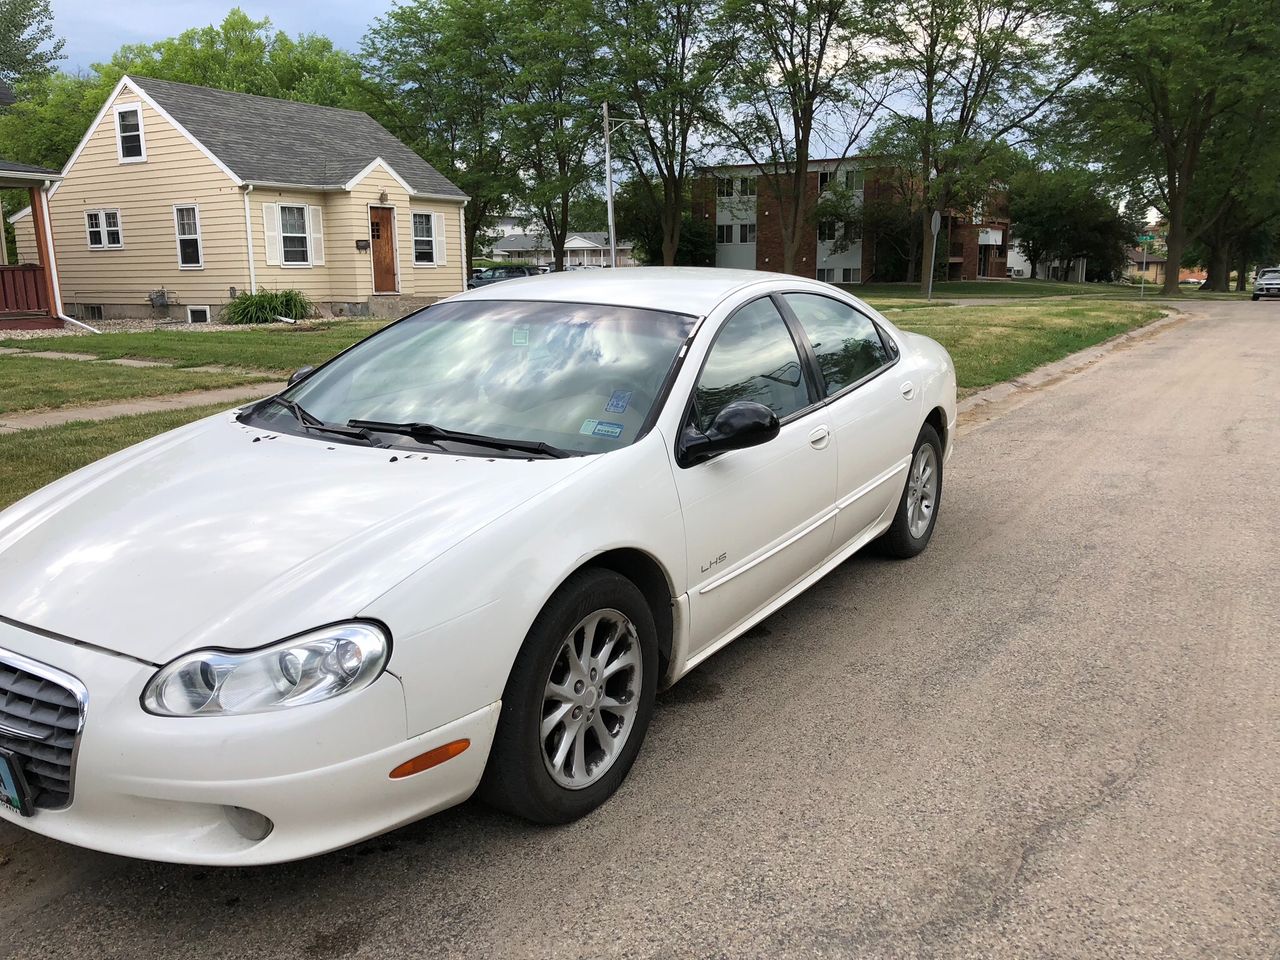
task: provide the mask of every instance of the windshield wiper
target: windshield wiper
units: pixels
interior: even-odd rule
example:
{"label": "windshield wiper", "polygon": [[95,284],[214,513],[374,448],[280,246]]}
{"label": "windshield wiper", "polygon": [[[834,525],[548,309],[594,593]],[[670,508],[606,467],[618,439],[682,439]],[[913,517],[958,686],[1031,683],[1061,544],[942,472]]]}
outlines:
{"label": "windshield wiper", "polygon": [[266,398],[265,403],[275,403],[290,411],[298,422],[304,429],[362,440],[371,446],[382,446],[367,430],[336,424],[326,423],[308,412],[294,400],[277,395]]}
{"label": "windshield wiper", "polygon": [[533,453],[555,458],[563,458],[571,455],[566,451],[541,441],[530,441],[500,438],[448,430],[429,423],[419,422],[396,423],[372,420],[352,419],[346,424],[349,428],[401,435],[425,442],[447,440],[496,449]]}

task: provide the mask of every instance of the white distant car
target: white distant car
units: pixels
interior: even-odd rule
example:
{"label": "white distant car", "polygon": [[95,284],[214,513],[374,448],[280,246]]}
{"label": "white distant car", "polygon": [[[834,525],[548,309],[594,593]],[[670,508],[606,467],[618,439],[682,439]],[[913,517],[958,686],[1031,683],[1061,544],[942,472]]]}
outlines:
{"label": "white distant car", "polygon": [[1261,269],[1255,280],[1254,288],[1251,299],[1255,302],[1264,297],[1280,297],[1280,267]]}
{"label": "white distant car", "polygon": [[656,688],[675,681],[877,537],[898,558],[924,550],[933,532],[955,430],[955,372],[948,354],[933,340],[901,330],[859,300],[815,281],[751,271],[679,269],[574,272],[506,282],[457,296],[389,326],[264,401],[163,434],[65,477],[0,514],[0,818],[63,841],[138,858],[229,865],[284,861],[342,847],[478,795],[500,808],[538,822],[569,822],[605,802],[629,771],[650,722]]}

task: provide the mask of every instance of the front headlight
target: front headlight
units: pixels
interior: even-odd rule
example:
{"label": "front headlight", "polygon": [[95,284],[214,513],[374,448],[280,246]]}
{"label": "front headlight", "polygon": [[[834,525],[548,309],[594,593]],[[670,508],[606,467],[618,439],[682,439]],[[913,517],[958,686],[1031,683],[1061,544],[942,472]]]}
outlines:
{"label": "front headlight", "polygon": [[177,717],[252,714],[318,702],[366,687],[381,674],[390,651],[389,637],[383,628],[371,622],[352,622],[329,626],[260,649],[242,652],[203,650],[184,655],[160,669],[143,691],[142,705],[149,713]]}

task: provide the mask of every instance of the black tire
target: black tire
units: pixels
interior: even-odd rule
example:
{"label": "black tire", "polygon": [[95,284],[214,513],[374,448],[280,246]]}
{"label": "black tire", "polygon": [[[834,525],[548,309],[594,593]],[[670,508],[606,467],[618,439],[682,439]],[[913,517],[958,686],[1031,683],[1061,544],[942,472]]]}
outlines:
{"label": "black tire", "polygon": [[1260,298],[1260,296],[1256,294],[1254,294],[1251,298],[1252,302],[1257,302]]}
{"label": "black tire", "polygon": [[[586,569],[571,576],[547,603],[530,629],[515,662],[505,690],[495,738],[476,797],[495,808],[539,824],[563,824],[578,819],[608,800],[625,778],[640,749],[653,712],[658,670],[657,635],[652,613],[641,591],[628,579],[605,569]],[[595,611],[608,609],[623,613],[634,626],[638,638],[641,668],[639,699],[630,734],[610,766],[595,783],[573,790],[553,780],[543,755],[540,731],[546,684],[566,637],[583,619]]]}
{"label": "black tire", "polygon": [[[944,478],[942,442],[934,427],[926,423],[922,427],[913,448],[912,461],[894,519],[890,527],[878,542],[880,551],[890,557],[905,559],[916,556],[927,547],[936,524],[943,497]],[[912,536],[908,515],[908,495],[910,490],[911,472],[920,449],[926,445],[931,445],[935,450],[937,473],[937,492],[932,512],[927,526],[920,537]]]}

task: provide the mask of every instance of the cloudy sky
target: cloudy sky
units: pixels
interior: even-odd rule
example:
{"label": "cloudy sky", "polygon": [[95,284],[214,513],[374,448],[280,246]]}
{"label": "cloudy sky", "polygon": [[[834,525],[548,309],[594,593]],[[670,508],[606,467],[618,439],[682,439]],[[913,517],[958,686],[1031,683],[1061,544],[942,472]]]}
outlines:
{"label": "cloudy sky", "polygon": [[[220,22],[237,0],[52,0],[56,32],[66,39],[64,68],[71,70],[87,69],[91,63],[105,61],[121,44],[152,41],[176,34],[187,28]],[[364,0],[358,3],[327,0],[272,0],[264,3],[244,0],[239,5],[254,19],[269,17],[276,26],[292,35],[305,31],[326,34],[342,47],[355,50],[370,21],[391,6],[391,0]]]}

